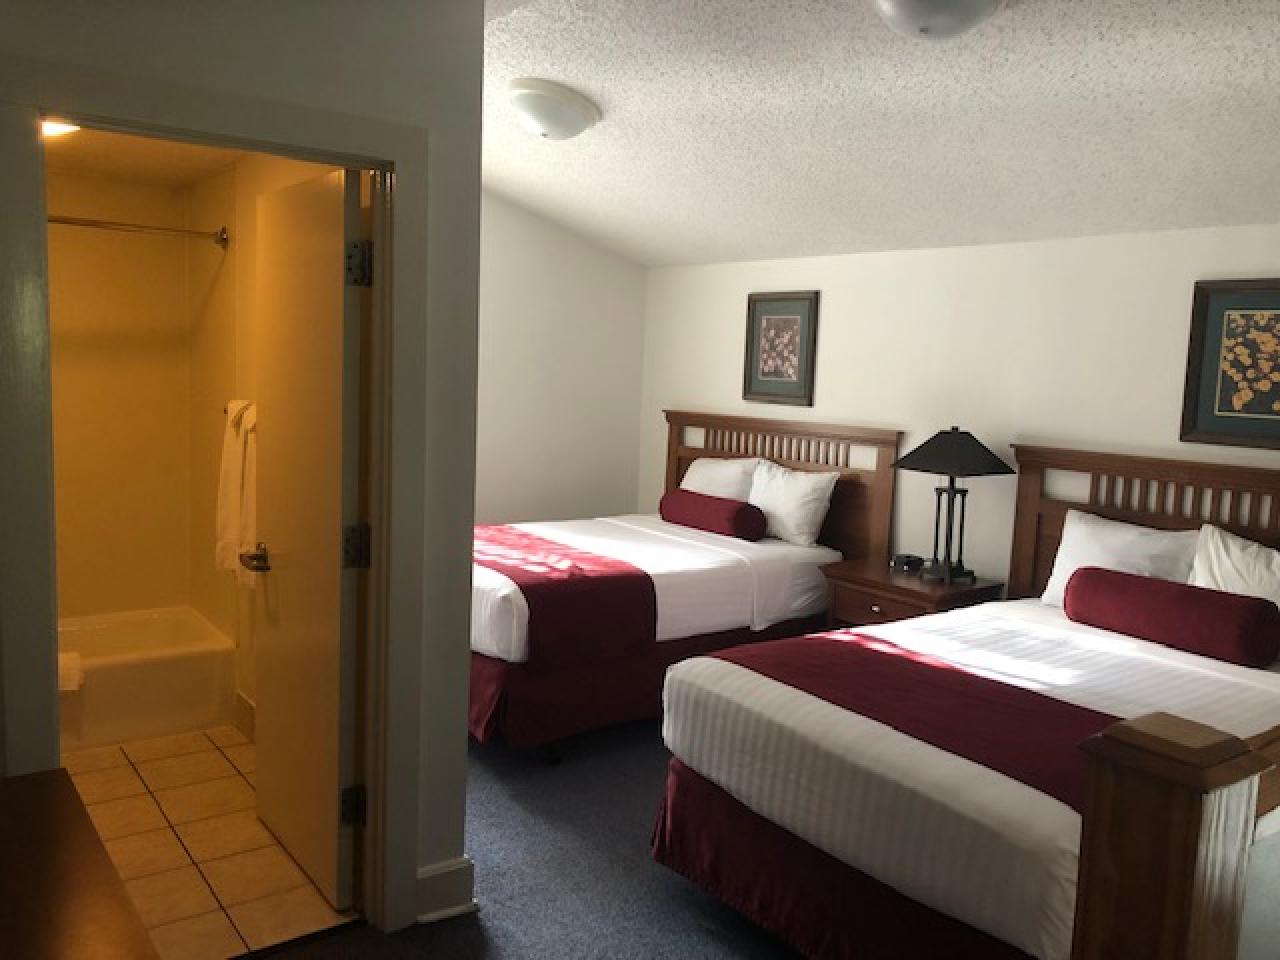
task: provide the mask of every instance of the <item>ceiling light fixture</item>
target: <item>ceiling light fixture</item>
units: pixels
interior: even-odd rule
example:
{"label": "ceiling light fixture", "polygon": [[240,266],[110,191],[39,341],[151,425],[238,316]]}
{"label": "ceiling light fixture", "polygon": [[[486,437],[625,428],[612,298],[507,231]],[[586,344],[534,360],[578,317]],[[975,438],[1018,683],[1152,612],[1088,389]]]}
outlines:
{"label": "ceiling light fixture", "polygon": [[79,126],[68,122],[54,119],[44,119],[41,123],[41,132],[44,137],[58,137],[81,130]]}
{"label": "ceiling light fixture", "polygon": [[523,126],[535,135],[547,140],[565,140],[573,138],[600,121],[602,115],[598,106],[585,96],[566,86],[542,79],[524,78],[512,80],[509,85],[509,96]]}
{"label": "ceiling light fixture", "polygon": [[1004,5],[1005,0],[874,0],[875,8],[884,21],[897,32],[910,37],[934,39],[950,38],[966,32],[993,15]]}

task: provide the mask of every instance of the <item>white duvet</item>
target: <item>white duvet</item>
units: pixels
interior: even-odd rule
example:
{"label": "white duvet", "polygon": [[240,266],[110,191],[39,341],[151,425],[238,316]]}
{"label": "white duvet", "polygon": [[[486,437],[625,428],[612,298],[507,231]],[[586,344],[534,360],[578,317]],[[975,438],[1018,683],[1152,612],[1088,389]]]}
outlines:
{"label": "white duvet", "polygon": [[[840,552],[823,546],[801,547],[773,539],[751,542],[668,523],[655,516],[632,516],[512,525],[528,533],[602,556],[624,561],[648,573],[654,584],[657,609],[657,641],[662,641],[745,627],[759,631],[785,620],[819,613],[826,608],[826,583],[818,567],[841,559]],[[523,593],[509,577],[485,567],[473,564],[471,650],[513,663],[525,662],[528,657],[528,609]]]}
{"label": "white duvet", "polygon": [[[913,898],[1006,941],[1043,960],[1066,960],[1070,954],[1081,819],[1072,808],[1015,780],[742,667],[701,656],[671,667],[665,684],[664,738],[673,754],[749,808],[832,855]],[[1164,710],[1247,738],[1280,724],[1280,674],[1232,665],[1071,622],[1061,610],[1032,599],[992,604],[870,628],[861,631],[1068,702],[1124,718]],[[1280,830],[1280,811],[1258,823],[1259,838]]]}

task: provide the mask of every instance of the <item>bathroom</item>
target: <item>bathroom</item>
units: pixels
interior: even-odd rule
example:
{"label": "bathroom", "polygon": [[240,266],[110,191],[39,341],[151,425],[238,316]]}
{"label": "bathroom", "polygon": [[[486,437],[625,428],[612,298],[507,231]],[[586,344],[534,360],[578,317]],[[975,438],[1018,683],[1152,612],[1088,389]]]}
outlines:
{"label": "bathroom", "polygon": [[[279,156],[56,124],[45,129],[58,606],[60,736],[64,762],[161,956],[234,956],[346,920],[350,890],[333,887],[331,871],[313,869],[306,847],[333,845],[333,837],[289,836],[304,770],[290,766],[299,735],[285,715],[303,715],[293,697],[333,695],[306,690],[307,670],[290,674],[280,638],[300,628],[286,584],[257,540],[287,543],[304,507],[332,522],[344,489],[344,418],[352,391],[343,391],[345,300],[341,258],[360,193],[359,172]],[[339,632],[340,570],[306,586],[332,599],[331,633]],[[258,408],[275,411],[274,430],[259,448]],[[316,264],[332,262],[334,283],[316,280]],[[296,344],[297,332],[313,321],[317,333]],[[283,566],[299,577],[286,545]],[[295,553],[314,544],[295,534]],[[309,607],[303,630],[316,629]],[[306,734],[323,744],[323,730]]]}

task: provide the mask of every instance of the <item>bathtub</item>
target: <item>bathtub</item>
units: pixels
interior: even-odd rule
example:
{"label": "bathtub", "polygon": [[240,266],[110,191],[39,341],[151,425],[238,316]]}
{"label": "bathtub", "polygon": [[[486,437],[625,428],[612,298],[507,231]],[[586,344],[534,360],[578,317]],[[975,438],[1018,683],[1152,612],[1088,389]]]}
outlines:
{"label": "bathtub", "polygon": [[79,653],[83,667],[83,683],[79,690],[60,692],[61,744],[64,750],[82,748],[179,733],[232,723],[234,712],[234,644],[202,615],[188,607],[173,607],[62,619],[59,624],[59,651]]}

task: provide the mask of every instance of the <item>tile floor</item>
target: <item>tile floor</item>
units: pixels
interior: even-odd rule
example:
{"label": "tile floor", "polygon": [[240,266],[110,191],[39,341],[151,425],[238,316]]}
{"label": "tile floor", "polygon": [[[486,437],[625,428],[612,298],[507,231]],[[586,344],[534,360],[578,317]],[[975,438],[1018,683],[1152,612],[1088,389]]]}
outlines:
{"label": "tile floor", "polygon": [[255,747],[237,729],[225,728],[71,752],[62,759],[162,958],[221,960],[345,922],[347,917],[334,912],[255,814]]}

